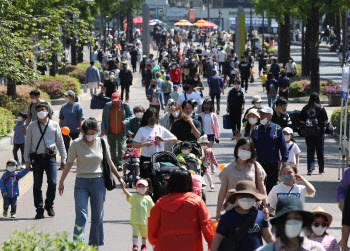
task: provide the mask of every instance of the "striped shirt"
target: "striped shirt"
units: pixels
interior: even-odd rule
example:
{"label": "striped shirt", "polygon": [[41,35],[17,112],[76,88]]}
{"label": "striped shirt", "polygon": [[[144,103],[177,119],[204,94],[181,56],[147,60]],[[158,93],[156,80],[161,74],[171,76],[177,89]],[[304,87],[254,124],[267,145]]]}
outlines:
{"label": "striped shirt", "polygon": [[308,239],[321,243],[324,248],[328,251],[340,251],[340,249],[339,245],[337,241],[334,237],[327,235],[319,237],[312,237]]}
{"label": "striped shirt", "polygon": [[204,150],[204,155],[201,160],[202,160],[202,163],[205,162],[209,164],[215,164],[213,165],[218,166],[218,164],[212,149],[213,148],[209,148],[209,147]]}

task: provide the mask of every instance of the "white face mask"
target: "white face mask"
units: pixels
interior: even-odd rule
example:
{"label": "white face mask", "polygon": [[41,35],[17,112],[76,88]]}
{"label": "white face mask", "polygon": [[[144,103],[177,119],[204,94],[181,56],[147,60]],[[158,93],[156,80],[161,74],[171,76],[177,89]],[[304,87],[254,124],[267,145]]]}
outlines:
{"label": "white face mask", "polygon": [[20,117],[17,117],[18,122],[19,121],[22,121],[23,118],[19,116]]}
{"label": "white face mask", "polygon": [[208,146],[204,145],[200,147],[204,150],[208,148],[206,147]]}
{"label": "white face mask", "polygon": [[197,113],[198,109],[198,107],[195,107],[193,112],[196,113]]}
{"label": "white face mask", "polygon": [[37,113],[37,115],[39,119],[43,119],[47,116],[47,112],[43,111],[41,111]]}
{"label": "white face mask", "polygon": [[67,103],[71,100],[67,97],[65,99],[66,104]]}
{"label": "white face mask", "polygon": [[16,168],[15,166],[7,166],[7,170],[12,173],[13,172],[15,172]]}
{"label": "white face mask", "polygon": [[302,229],[303,222],[298,220],[290,219],[286,221],[285,226],[285,233],[288,238],[293,238],[298,237]]}
{"label": "white face mask", "polygon": [[145,194],[147,191],[147,187],[138,187],[137,190],[138,193],[141,194]]}
{"label": "white face mask", "polygon": [[289,63],[292,63],[292,60],[289,60]]}
{"label": "white face mask", "polygon": [[238,85],[233,85],[233,86],[235,89],[239,89],[240,86]]}
{"label": "white face mask", "polygon": [[247,210],[253,207],[255,203],[255,200],[251,198],[242,198],[237,200],[238,204],[242,209]]}
{"label": "white face mask", "polygon": [[144,113],[143,112],[139,112],[135,114],[137,118],[140,118],[138,119],[142,118]]}
{"label": "white face mask", "polygon": [[256,124],[258,121],[258,119],[253,117],[254,118],[249,118],[248,120],[251,125],[254,124]]}
{"label": "white face mask", "polygon": [[247,160],[251,158],[251,151],[248,151],[243,149],[239,149],[238,152],[238,157],[242,159],[243,160]]}
{"label": "white face mask", "polygon": [[255,106],[257,108],[261,108],[261,103],[256,103]]}
{"label": "white face mask", "polygon": [[92,135],[85,135],[85,139],[88,141],[94,141],[96,137],[96,134]]}
{"label": "white face mask", "polygon": [[328,228],[324,227],[322,227],[321,225],[318,227],[313,226],[311,227],[315,235],[320,236],[322,236],[326,230]]}
{"label": "white face mask", "polygon": [[187,153],[188,155],[190,151],[185,149],[181,149],[181,151],[182,153],[187,155]]}
{"label": "white face mask", "polygon": [[35,104],[36,102],[37,104],[37,100],[35,99],[31,99],[31,102]]}
{"label": "white face mask", "polygon": [[109,77],[111,81],[112,80],[114,79],[114,75],[110,75]]}
{"label": "white face mask", "polygon": [[268,119],[266,118],[262,120],[260,120],[260,122],[262,125],[266,125],[268,121]]}
{"label": "white face mask", "polygon": [[291,137],[290,135],[284,135],[286,141],[289,141]]}
{"label": "white face mask", "polygon": [[180,112],[181,111],[175,111],[171,113],[173,117],[177,118],[179,116]]}
{"label": "white face mask", "polygon": [[195,81],[198,81],[198,78],[194,78]]}

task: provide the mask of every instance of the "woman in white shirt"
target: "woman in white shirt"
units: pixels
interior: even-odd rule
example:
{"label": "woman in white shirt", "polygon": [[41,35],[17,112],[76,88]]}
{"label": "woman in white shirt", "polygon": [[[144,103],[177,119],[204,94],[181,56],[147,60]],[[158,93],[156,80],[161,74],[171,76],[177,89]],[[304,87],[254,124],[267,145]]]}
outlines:
{"label": "woman in white shirt", "polygon": [[160,152],[164,151],[164,146],[165,142],[169,142],[176,143],[177,139],[171,132],[162,126],[158,125],[159,119],[159,115],[156,109],[151,107],[146,110],[143,117],[141,122],[141,126],[134,138],[133,147],[138,148],[142,148],[140,160],[140,176],[143,178],[148,178],[148,174],[143,165],[144,161],[150,161],[152,154],[156,152]]}
{"label": "woman in white shirt", "polygon": [[287,72],[287,76],[288,78],[295,77],[297,74],[297,67],[292,57],[291,56],[288,60],[288,61],[285,66],[286,72]]}

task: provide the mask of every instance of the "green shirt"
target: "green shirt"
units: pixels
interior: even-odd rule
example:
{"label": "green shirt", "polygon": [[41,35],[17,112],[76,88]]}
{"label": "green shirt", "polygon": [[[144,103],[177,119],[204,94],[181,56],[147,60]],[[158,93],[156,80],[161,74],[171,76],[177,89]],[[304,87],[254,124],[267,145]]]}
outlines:
{"label": "green shirt", "polygon": [[138,193],[136,194],[132,194],[128,199],[127,197],[128,202],[132,205],[132,209],[131,213],[130,222],[131,225],[135,224],[140,225],[148,225],[148,219],[150,215],[150,212],[154,205],[154,203],[149,195],[147,195],[143,196]]}
{"label": "green shirt", "polygon": [[188,155],[181,153],[178,155],[177,154],[177,158],[180,162],[180,163],[184,162],[184,156],[189,156],[198,160],[200,164],[202,164],[201,160],[197,158],[194,154],[190,153]]}
{"label": "green shirt", "polygon": [[127,125],[126,128],[126,134],[133,133],[134,133],[135,136],[138,131],[139,130],[141,121],[137,118],[136,117],[132,119],[131,119]]}

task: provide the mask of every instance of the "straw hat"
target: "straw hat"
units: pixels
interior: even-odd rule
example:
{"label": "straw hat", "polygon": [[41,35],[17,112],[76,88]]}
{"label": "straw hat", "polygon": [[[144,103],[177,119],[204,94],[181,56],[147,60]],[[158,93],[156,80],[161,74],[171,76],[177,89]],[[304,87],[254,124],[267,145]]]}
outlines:
{"label": "straw hat", "polygon": [[199,145],[201,143],[210,143],[208,140],[208,139],[207,135],[204,135],[200,137],[198,141]]}
{"label": "straw hat", "polygon": [[258,109],[252,108],[254,109],[250,109],[248,113],[246,114],[245,119],[248,120],[248,118],[249,114],[253,114],[256,115],[260,120],[260,115],[258,111]]}
{"label": "straw hat", "polygon": [[326,217],[328,222],[328,228],[331,225],[332,221],[332,216],[330,214],[326,213],[322,207],[318,207],[314,208],[311,212],[312,213],[315,215],[322,215]]}

